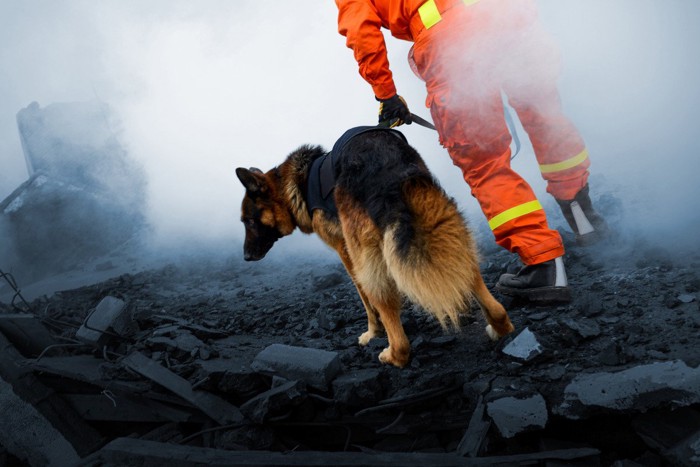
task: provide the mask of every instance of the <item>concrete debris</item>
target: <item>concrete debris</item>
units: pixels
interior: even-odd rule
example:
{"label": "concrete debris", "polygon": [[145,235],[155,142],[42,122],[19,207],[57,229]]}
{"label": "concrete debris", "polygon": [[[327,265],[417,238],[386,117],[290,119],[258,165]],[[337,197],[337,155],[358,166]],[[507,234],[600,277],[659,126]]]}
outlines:
{"label": "concrete debris", "polygon": [[277,344],[272,344],[265,349],[256,356],[251,366],[256,371],[269,374],[276,374],[291,380],[302,380],[311,386],[321,390],[326,390],[333,379],[340,371],[340,360],[337,353],[316,349]]}
{"label": "concrete debris", "polygon": [[554,410],[557,414],[574,419],[580,418],[588,414],[605,410],[617,412],[632,410],[645,410],[663,405],[684,406],[700,403],[700,368],[690,368],[682,361],[670,361],[637,366],[617,372],[603,372],[580,375],[574,378],[564,389],[564,401]]}
{"label": "concrete debris", "polygon": [[0,445],[4,446],[12,453],[32,466],[57,466],[74,465],[80,458],[71,444],[31,405],[24,401],[15,394],[11,386],[0,377],[0,418],[3,424],[3,428],[0,432]]}
{"label": "concrete debris", "polygon": [[586,318],[580,318],[576,319],[564,319],[562,323],[575,332],[582,338],[586,339],[596,337],[601,334],[601,329],[599,324],[595,320]]}
{"label": "concrete debris", "polygon": [[519,360],[527,362],[532,360],[542,354],[544,350],[542,346],[535,335],[530,329],[526,327],[507,345],[503,349],[503,353]]}
{"label": "concrete debris", "polygon": [[530,465],[553,460],[570,461],[589,461],[598,457],[599,451],[593,448],[570,449],[544,452],[464,459],[451,453],[359,452],[329,452],[307,451],[274,452],[266,451],[236,451],[176,445],[129,438],[118,438],[109,443],[102,449],[80,463],[81,467],[96,467],[106,465],[146,465],[154,467],[183,467],[198,465],[235,467],[252,466],[283,467],[312,467],[316,466],[359,467],[367,466],[384,467],[400,466],[405,467],[457,467],[466,466],[470,467]]}
{"label": "concrete debris", "polygon": [[0,200],[0,228],[5,245],[0,250],[0,260],[6,269],[11,269],[18,280],[36,280],[57,273],[69,270],[98,256],[105,256],[117,248],[121,248],[146,227],[144,211],[146,187],[146,177],[142,167],[135,163],[121,144],[113,129],[119,126],[118,119],[110,107],[103,102],[61,103],[53,104],[42,108],[35,101],[17,114],[18,130],[30,178],[4,200]]}
{"label": "concrete debris", "polygon": [[4,314],[0,313],[0,330],[17,349],[21,354],[27,357],[34,357],[38,356],[48,347],[57,344],[57,341],[35,315],[27,313],[8,313]]}
{"label": "concrete debris", "polygon": [[641,438],[663,456],[666,461],[671,465],[687,467],[700,465],[700,412],[692,408],[686,407],[675,410],[642,414],[633,420],[633,426]]}
{"label": "concrete debris", "polygon": [[693,302],[696,300],[696,296],[693,294],[682,294],[677,297],[678,301],[685,304]]}
{"label": "concrete debris", "polygon": [[357,407],[372,403],[382,398],[383,390],[381,375],[381,371],[374,369],[365,369],[345,374],[338,377],[332,383],[334,399],[339,402],[346,405]]}
{"label": "concrete debris", "polygon": [[260,394],[247,402],[241,406],[241,412],[249,419],[256,423],[261,424],[271,418],[285,414],[291,409],[302,403],[306,396],[306,389],[305,384],[299,381],[289,381]]}
{"label": "concrete debris", "polygon": [[[636,251],[611,252],[609,264],[597,263],[585,250],[571,247],[567,267],[577,280],[574,303],[554,306],[536,306],[513,300],[506,305],[519,333],[492,343],[483,337],[483,318],[477,313],[461,317],[461,332],[447,332],[419,307],[407,307],[400,316],[414,352],[410,364],[402,370],[378,364],[375,354],[388,344],[385,336],[379,336],[363,347],[356,343],[367,323],[362,303],[337,261],[325,263],[308,258],[247,264],[236,258],[198,258],[133,274],[118,274],[90,285],[35,298],[24,307],[31,312],[19,316],[12,305],[0,305],[0,375],[25,408],[34,408],[70,446],[82,465],[254,465],[550,465],[693,465],[697,462],[700,427],[700,346],[694,345],[700,328],[697,303],[699,253],[675,260],[664,271],[650,258],[638,267]],[[0,464],[24,465],[24,448],[1,432]],[[494,283],[510,260],[493,252],[493,265],[485,275],[486,283]],[[99,328],[93,339],[83,337],[92,327]],[[96,258],[93,264],[106,264],[112,258]]]}
{"label": "concrete debris", "polygon": [[540,429],[544,428],[548,420],[548,413],[546,403],[542,395],[538,393],[525,398],[507,397],[503,397],[487,403],[487,412],[504,438],[511,438],[525,431]]}
{"label": "concrete debris", "polygon": [[126,303],[118,298],[107,296],[101,300],[94,310],[85,319],[83,323],[76,333],[76,337],[84,342],[92,344],[100,348],[110,339],[113,333],[120,337],[125,336],[134,329],[133,323],[126,309]]}
{"label": "concrete debris", "polygon": [[480,396],[465,432],[457,447],[457,451],[461,456],[474,457],[478,456],[482,448],[483,443],[487,436],[491,424],[490,420],[485,419],[484,414],[486,406],[483,400],[483,396]]}
{"label": "concrete debris", "polygon": [[242,421],[243,417],[238,409],[224,400],[210,393],[195,390],[188,381],[173,373],[161,365],[138,352],[134,352],[122,361],[128,367],[168,389],[200,409],[214,420],[223,425]]}

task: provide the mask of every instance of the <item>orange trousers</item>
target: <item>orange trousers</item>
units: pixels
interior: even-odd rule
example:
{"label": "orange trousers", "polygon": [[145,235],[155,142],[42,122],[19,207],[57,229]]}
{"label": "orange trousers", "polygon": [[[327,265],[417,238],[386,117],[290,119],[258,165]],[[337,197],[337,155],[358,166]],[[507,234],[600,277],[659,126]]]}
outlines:
{"label": "orange trousers", "polygon": [[509,4],[503,3],[497,12],[492,11],[493,5],[500,5],[498,1],[482,1],[468,7],[460,4],[443,13],[441,22],[418,34],[413,49],[414,69],[426,83],[428,106],[439,133],[441,143],[448,151],[455,165],[459,167],[488,220],[497,244],[519,255],[524,264],[536,264],[564,255],[564,248],[559,232],[548,227],[545,213],[528,183],[510,167],[510,136],[504,116],[502,92],[506,95],[509,103],[515,110],[531,142],[549,193],[559,200],[570,200],[587,184],[589,162],[584,143],[575,127],[563,113],[556,84],[560,70],[558,50],[533,16],[525,21],[514,12],[512,17],[508,17]]}

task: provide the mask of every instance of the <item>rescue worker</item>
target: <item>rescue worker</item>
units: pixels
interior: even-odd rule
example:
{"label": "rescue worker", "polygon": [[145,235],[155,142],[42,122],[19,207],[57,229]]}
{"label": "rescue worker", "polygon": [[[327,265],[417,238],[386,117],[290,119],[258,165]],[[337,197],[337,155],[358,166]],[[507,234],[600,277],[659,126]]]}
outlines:
{"label": "rescue worker", "polygon": [[412,116],[404,99],[398,95],[389,65],[382,27],[388,29],[394,37],[414,42],[409,57],[412,68],[426,84],[427,100],[441,143],[459,168],[487,218],[497,244],[518,255],[524,265],[517,274],[502,274],[495,288],[503,293],[544,303],[567,302],[571,296],[562,258],[565,251],[560,234],[548,226],[544,210],[527,182],[510,168],[510,136],[504,116],[502,92],[506,95],[530,138],[542,175],[547,182],[547,190],[557,201],[580,243],[591,243],[605,228],[604,220],[593,210],[588,193],[589,157],[583,141],[574,125],[562,112],[556,82],[558,78],[558,51],[539,23],[534,0],[337,0],[339,30],[358,62],[360,74],[371,86],[379,105],[379,123],[390,126],[412,123]]}

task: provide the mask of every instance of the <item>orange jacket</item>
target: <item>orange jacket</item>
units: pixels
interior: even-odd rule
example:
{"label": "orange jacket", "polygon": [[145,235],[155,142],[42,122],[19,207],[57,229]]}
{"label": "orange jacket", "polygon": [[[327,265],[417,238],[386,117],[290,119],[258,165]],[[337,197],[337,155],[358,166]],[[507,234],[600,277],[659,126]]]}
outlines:
{"label": "orange jacket", "polygon": [[410,28],[411,20],[417,12],[418,8],[426,0],[335,0],[339,10],[338,19],[338,31],[347,38],[346,45],[354,51],[355,58],[358,63],[361,76],[372,86],[375,96],[379,99],[388,99],[397,93],[389,66],[386,47],[381,27],[389,29],[394,37],[405,40],[414,41]]}

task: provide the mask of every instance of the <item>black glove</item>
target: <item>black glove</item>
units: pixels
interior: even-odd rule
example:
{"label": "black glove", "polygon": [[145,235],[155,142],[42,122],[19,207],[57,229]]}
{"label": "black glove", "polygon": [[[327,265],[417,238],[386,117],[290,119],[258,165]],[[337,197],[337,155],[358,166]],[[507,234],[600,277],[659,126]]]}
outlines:
{"label": "black glove", "polygon": [[385,126],[391,128],[398,126],[404,123],[408,124],[412,124],[412,115],[404,99],[397,94],[392,97],[384,100],[378,99],[380,103],[379,110],[379,126]]}

